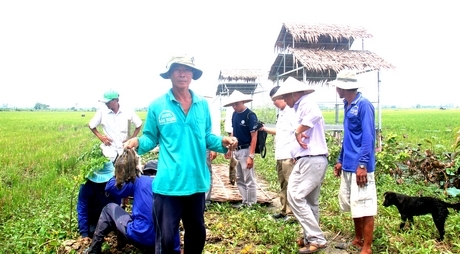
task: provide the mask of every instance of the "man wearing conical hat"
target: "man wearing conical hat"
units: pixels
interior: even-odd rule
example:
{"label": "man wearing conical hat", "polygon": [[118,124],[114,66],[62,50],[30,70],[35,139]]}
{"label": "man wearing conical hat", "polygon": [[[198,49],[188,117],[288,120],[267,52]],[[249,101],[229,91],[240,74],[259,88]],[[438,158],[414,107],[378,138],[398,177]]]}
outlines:
{"label": "man wearing conical hat", "polygon": [[355,71],[351,70],[342,70],[337,75],[336,80],[328,83],[336,87],[337,94],[344,100],[344,133],[342,147],[336,164],[334,168],[334,175],[341,178],[341,183],[339,193],[339,201],[340,207],[343,212],[351,212],[355,227],[355,236],[351,244],[362,249],[361,254],[368,253],[372,253],[372,247],[374,224],[374,217],[377,213],[377,196],[374,176],[375,164],[375,114],[373,104],[358,91],[360,87]]}
{"label": "man wearing conical hat", "polygon": [[[294,109],[290,108],[283,99],[277,99],[272,102],[279,110],[277,115],[275,128],[265,127],[259,130],[275,135],[275,149],[276,169],[280,186],[279,199],[280,197],[281,208],[280,212],[272,215],[273,218],[278,219],[283,219],[288,222],[293,214],[287,200],[287,188],[290,175],[294,166],[290,152],[290,148],[293,141],[293,135],[294,127],[292,124],[292,120],[295,116]],[[270,97],[271,97],[279,90],[280,86],[275,86],[269,93]]]}
{"label": "man wearing conical hat", "polygon": [[254,163],[258,129],[257,122],[258,122],[256,114],[246,107],[245,103],[252,101],[251,97],[242,93],[238,90],[234,90],[223,107],[231,107],[235,110],[232,115],[232,135],[238,139],[239,144],[235,151],[229,151],[225,156],[226,159],[235,158],[238,162],[236,168],[236,181],[238,189],[242,198],[242,203],[234,205],[235,208],[240,208],[246,206],[251,206],[257,203],[256,188],[257,190],[256,180],[254,174]]}
{"label": "man wearing conical hat", "polygon": [[328,150],[325,137],[325,131],[324,120],[320,108],[310,95],[314,90],[310,86],[290,76],[280,87],[277,92],[273,95],[272,99],[283,99],[287,105],[295,110],[295,116],[292,123],[294,127],[293,134],[295,140],[290,150],[292,158],[296,161],[294,167],[289,178],[287,196],[290,207],[303,229],[304,235],[303,247],[297,253],[313,253],[327,247],[327,241],[323,233],[319,226],[319,198],[321,185],[324,179],[328,163]]}
{"label": "man wearing conical hat", "polygon": [[152,189],[154,193],[154,220],[156,232],[155,253],[178,253],[175,249],[175,234],[179,229],[179,224],[182,219],[184,229],[184,250],[188,253],[202,253],[206,238],[204,222],[205,194],[210,188],[210,173],[206,165],[206,149],[221,153],[225,153],[238,145],[238,141],[231,137],[218,136],[212,133],[212,123],[209,106],[205,98],[195,93],[189,88],[192,81],[200,78],[203,73],[195,64],[195,59],[186,55],[172,57],[167,64],[166,69],[160,76],[171,81],[172,87],[167,93],[154,100],[149,106],[143,133],[139,138],[134,138],[125,142],[125,148],[136,148],[139,155],[145,154],[159,145],[158,171]]}

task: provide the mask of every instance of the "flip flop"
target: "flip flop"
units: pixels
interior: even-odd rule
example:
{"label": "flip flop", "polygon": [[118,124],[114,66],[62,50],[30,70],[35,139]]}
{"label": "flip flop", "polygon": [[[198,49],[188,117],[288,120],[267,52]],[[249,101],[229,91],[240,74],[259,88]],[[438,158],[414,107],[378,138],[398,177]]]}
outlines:
{"label": "flip flop", "polygon": [[299,249],[298,253],[301,254],[314,253],[321,250],[321,249],[325,249],[327,246],[327,244],[321,244],[309,243],[306,246],[300,249]]}

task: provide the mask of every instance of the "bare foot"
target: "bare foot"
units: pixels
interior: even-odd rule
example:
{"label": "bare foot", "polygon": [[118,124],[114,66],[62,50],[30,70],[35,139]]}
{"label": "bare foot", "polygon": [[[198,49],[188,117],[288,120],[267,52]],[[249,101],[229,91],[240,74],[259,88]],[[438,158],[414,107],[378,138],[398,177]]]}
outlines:
{"label": "bare foot", "polygon": [[365,248],[367,249],[363,248],[363,250],[362,248],[360,254],[371,254],[372,252],[371,248]]}
{"label": "bare foot", "polygon": [[362,248],[363,247],[363,243],[362,240],[354,239],[353,240],[351,243],[352,245],[358,248]]}

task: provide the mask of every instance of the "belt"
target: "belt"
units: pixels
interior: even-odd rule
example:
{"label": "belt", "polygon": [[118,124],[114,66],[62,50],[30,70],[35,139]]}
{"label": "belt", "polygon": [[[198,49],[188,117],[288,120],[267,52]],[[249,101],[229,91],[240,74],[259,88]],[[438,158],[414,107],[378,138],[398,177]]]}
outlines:
{"label": "belt", "polygon": [[296,161],[302,158],[309,157],[316,157],[320,156],[323,157],[327,157],[327,155],[325,154],[320,154],[318,155],[307,155],[299,156],[295,158]]}
{"label": "belt", "polygon": [[250,144],[246,144],[244,145],[240,145],[235,149],[238,150],[245,149],[250,147]]}

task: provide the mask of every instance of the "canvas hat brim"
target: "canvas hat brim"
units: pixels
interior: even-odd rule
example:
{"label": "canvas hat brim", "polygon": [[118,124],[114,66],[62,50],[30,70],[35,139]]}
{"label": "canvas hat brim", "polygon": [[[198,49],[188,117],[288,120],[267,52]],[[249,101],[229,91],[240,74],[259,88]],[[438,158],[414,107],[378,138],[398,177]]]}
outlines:
{"label": "canvas hat brim", "polygon": [[98,101],[101,102],[106,103],[108,102],[114,99],[115,99],[119,98],[119,94],[117,92],[113,91],[109,91],[105,93],[103,98]]}
{"label": "canvas hat brim", "polygon": [[354,81],[346,81],[334,80],[327,83],[329,84],[336,87],[346,90],[350,90],[355,89],[362,88],[362,87],[358,82]]}
{"label": "canvas hat brim", "polygon": [[192,58],[185,56],[175,56],[169,61],[166,68],[166,72],[160,74],[161,77],[165,79],[170,79],[169,71],[170,71],[173,66],[179,64],[187,66],[193,69],[193,80],[197,80],[198,79],[202,76],[203,72],[195,66],[193,58]]}
{"label": "canvas hat brim", "polygon": [[329,85],[335,86],[341,89],[348,90],[361,88],[362,86],[358,83],[357,76],[355,71],[351,70],[344,69],[337,73],[337,76],[335,80],[328,82]]}
{"label": "canvas hat brim", "polygon": [[293,93],[298,92],[303,92],[304,94],[308,94],[312,93],[316,90],[315,89],[300,81],[292,77],[289,77],[280,87],[276,93],[272,96],[272,100],[276,100],[281,99],[284,95]]}
{"label": "canvas hat brim", "polygon": [[106,103],[112,100],[113,99],[102,98],[104,99],[100,99],[99,102]]}
{"label": "canvas hat brim", "polygon": [[91,174],[87,176],[87,179],[93,182],[97,183],[101,183],[108,182],[114,175],[114,167],[112,162],[111,161],[105,163],[103,168],[95,171]]}
{"label": "canvas hat brim", "polygon": [[253,99],[248,95],[246,95],[237,90],[234,90],[233,92],[227,100],[223,107],[227,107],[232,105],[232,104],[237,102],[241,102],[245,103],[253,101]]}

